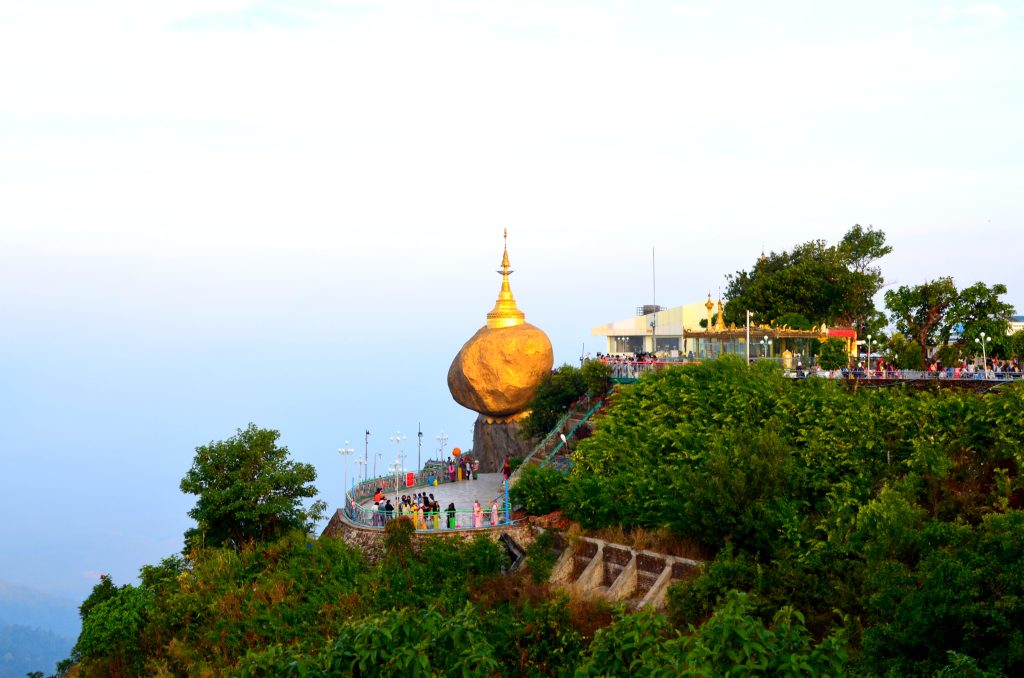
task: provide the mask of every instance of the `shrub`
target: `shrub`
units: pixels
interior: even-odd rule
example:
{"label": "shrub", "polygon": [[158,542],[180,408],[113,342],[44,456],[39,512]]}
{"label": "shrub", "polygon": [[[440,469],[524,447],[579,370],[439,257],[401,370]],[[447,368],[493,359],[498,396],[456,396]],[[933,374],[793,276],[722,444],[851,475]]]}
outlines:
{"label": "shrub", "polygon": [[559,509],[562,503],[561,494],[566,483],[566,478],[562,472],[554,468],[531,465],[523,468],[519,479],[510,490],[510,500],[515,505],[521,505],[529,515],[543,515]]}
{"label": "shrub", "polygon": [[553,567],[559,556],[554,549],[554,540],[552,534],[547,530],[543,530],[526,549],[527,559],[532,580],[536,583],[541,583],[549,579]]}
{"label": "shrub", "polygon": [[144,589],[126,585],[93,607],[84,619],[81,633],[75,646],[75,651],[81,660],[82,673],[86,676],[128,676],[141,674],[144,658],[140,640],[140,633],[153,607],[152,593]]}

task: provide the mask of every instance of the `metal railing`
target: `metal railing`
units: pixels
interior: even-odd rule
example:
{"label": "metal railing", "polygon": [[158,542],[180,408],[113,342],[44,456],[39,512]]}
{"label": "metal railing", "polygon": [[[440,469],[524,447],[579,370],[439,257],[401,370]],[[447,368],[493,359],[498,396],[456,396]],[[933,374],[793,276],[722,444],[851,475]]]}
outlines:
{"label": "metal railing", "polygon": [[[582,398],[572,405],[566,413],[556,424],[552,429],[531,451],[522,461],[510,476],[509,481],[510,486],[516,482],[521,475],[523,468],[537,455],[560,433],[567,422],[578,410],[584,402]],[[559,440],[558,445],[562,445]]]}
{"label": "metal railing", "polygon": [[[406,472],[399,475],[381,476],[355,484],[345,495],[343,513],[349,521],[361,526],[383,528],[387,520],[403,515],[398,506],[394,506],[392,512],[381,512],[378,507],[363,504],[374,497],[378,489],[385,493],[397,493],[435,486],[451,482],[448,476],[438,465],[416,472]],[[473,510],[456,510],[454,527],[448,528],[447,508],[442,507],[438,521],[439,527],[434,527],[434,517],[414,520],[418,531],[485,528],[510,525],[516,522],[510,519],[511,509],[506,500],[505,490],[493,499],[498,505],[498,520],[492,521],[493,502],[481,507],[482,511],[481,525],[477,526]],[[408,482],[412,474],[412,484]],[[425,516],[432,512],[423,512]]]}
{"label": "metal railing", "polygon": [[[603,398],[597,401],[583,416],[580,420],[566,435],[566,441],[570,438],[582,424],[588,420],[593,413],[597,411],[603,402]],[[554,448],[541,463],[541,466],[547,465],[551,460],[565,444],[561,439]]]}
{"label": "metal railing", "polygon": [[972,371],[955,368],[946,368],[937,371],[921,370],[868,370],[864,369],[844,370],[825,370],[812,368],[803,370],[785,370],[786,376],[795,377],[819,377],[841,379],[878,380],[882,379],[895,380],[987,381],[1007,382],[1017,380],[1021,380],[1024,375],[1020,372],[986,370]]}
{"label": "metal railing", "polygon": [[[1018,371],[996,370],[971,370],[955,368],[945,368],[936,371],[916,370],[870,370],[862,369],[826,370],[814,365],[803,368],[790,368],[783,370],[787,377],[809,377],[813,376],[835,378],[878,379],[941,379],[1007,381],[1024,379],[1024,373]],[[655,362],[643,361],[628,361],[611,363],[613,380],[635,380],[645,373],[666,367],[686,363],[681,361],[660,361]],[[767,358],[769,360],[780,362],[778,358]],[[755,360],[765,360],[766,358],[757,358]]]}
{"label": "metal railing", "polygon": [[511,520],[506,520],[506,505],[501,501],[486,508],[482,506],[479,512],[472,510],[458,510],[450,511],[444,508],[438,511],[424,510],[402,510],[396,507],[390,512],[367,506],[349,500],[344,512],[347,519],[357,525],[382,528],[391,520],[401,517],[407,517],[413,520],[417,531],[442,531],[458,529],[480,529],[507,526],[516,522]]}

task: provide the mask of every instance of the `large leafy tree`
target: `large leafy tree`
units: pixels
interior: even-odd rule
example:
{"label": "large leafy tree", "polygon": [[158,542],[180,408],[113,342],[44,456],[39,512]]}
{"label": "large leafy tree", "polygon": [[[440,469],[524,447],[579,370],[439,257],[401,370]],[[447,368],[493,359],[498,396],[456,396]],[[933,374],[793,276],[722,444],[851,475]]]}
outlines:
{"label": "large leafy tree", "polygon": [[[904,286],[885,292],[885,302],[890,312],[890,319],[899,331],[914,339],[923,348],[947,344],[955,330],[960,327],[958,344],[969,345],[982,332],[991,337],[1001,337],[1005,335],[1010,317],[1014,311],[1013,306],[999,299],[1008,292],[1006,286],[998,283],[990,287],[980,282],[958,291],[952,278],[944,277],[915,286]],[[922,355],[922,364],[927,360],[927,350]]]}
{"label": "large leafy tree", "polygon": [[[960,342],[970,344],[983,332],[990,337],[1001,337],[1007,334],[1010,318],[1014,312],[1013,306],[1000,300],[1001,296],[1007,294],[1007,287],[1003,284],[997,283],[989,287],[982,282],[978,282],[960,291],[956,302],[951,309],[950,316],[952,322],[961,327]],[[943,338],[948,341],[948,336]]]}
{"label": "large leafy tree", "polygon": [[849,356],[847,352],[845,342],[840,339],[834,337],[825,341],[821,346],[819,354],[819,364],[823,369],[833,370],[842,368],[847,366],[849,362]]}
{"label": "large leafy tree", "polygon": [[522,423],[520,433],[526,440],[547,434],[565,413],[570,405],[587,392],[588,374],[594,379],[593,367],[586,374],[568,363],[546,374],[538,385],[530,406],[530,414]]}
{"label": "large leafy tree", "polygon": [[237,548],[249,542],[274,539],[291,530],[308,529],[323,516],[326,505],[323,501],[314,502],[308,509],[303,507],[302,500],[317,495],[317,489],[311,484],[317,477],[313,465],[289,461],[287,447],[279,447],[277,443],[279,431],[259,428],[251,422],[245,430],[239,429],[234,437],[197,448],[192,466],[181,481],[180,487],[183,492],[199,496],[196,505],[188,514],[199,524],[186,532],[186,544],[226,545]]}
{"label": "large leafy tree", "polygon": [[886,306],[890,312],[890,318],[899,332],[914,339],[922,349],[922,368],[927,360],[927,347],[935,345],[941,336],[948,339],[955,321],[948,312],[957,303],[959,296],[952,278],[945,277],[914,286],[901,286],[894,290],[887,290],[884,296]]}
{"label": "large leafy tree", "polygon": [[750,271],[741,271],[729,276],[726,292],[726,321],[741,324],[747,310],[753,311],[758,322],[794,325],[788,320],[797,317],[806,318],[812,326],[820,323],[850,325],[860,328],[874,313],[873,297],[882,287],[883,279],[880,269],[871,264],[891,251],[882,231],[854,225],[837,245],[830,246],[823,240],[814,240],[796,246],[791,250],[762,256]]}

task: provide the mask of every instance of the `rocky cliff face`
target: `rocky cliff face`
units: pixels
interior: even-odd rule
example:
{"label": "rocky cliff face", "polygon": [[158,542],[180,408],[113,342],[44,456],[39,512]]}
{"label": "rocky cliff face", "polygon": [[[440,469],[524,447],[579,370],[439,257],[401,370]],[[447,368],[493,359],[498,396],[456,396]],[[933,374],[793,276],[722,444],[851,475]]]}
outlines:
{"label": "rocky cliff face", "polygon": [[515,457],[524,457],[531,449],[530,443],[519,438],[520,425],[518,421],[488,423],[488,417],[481,415],[476,420],[474,427],[473,446],[473,454],[480,462],[480,472],[500,472],[506,456]]}

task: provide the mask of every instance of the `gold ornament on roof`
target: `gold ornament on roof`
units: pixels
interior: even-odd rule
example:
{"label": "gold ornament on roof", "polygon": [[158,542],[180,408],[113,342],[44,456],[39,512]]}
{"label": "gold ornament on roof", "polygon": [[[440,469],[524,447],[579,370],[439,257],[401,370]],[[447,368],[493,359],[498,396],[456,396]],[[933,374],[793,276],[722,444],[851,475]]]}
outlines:
{"label": "gold ornament on roof", "polygon": [[517,306],[510,288],[509,275],[514,272],[511,270],[507,250],[507,227],[504,231],[505,245],[501,265],[501,270],[497,271],[502,277],[502,284],[494,307],[487,315],[487,327],[494,328],[512,327],[525,323],[525,314]]}

